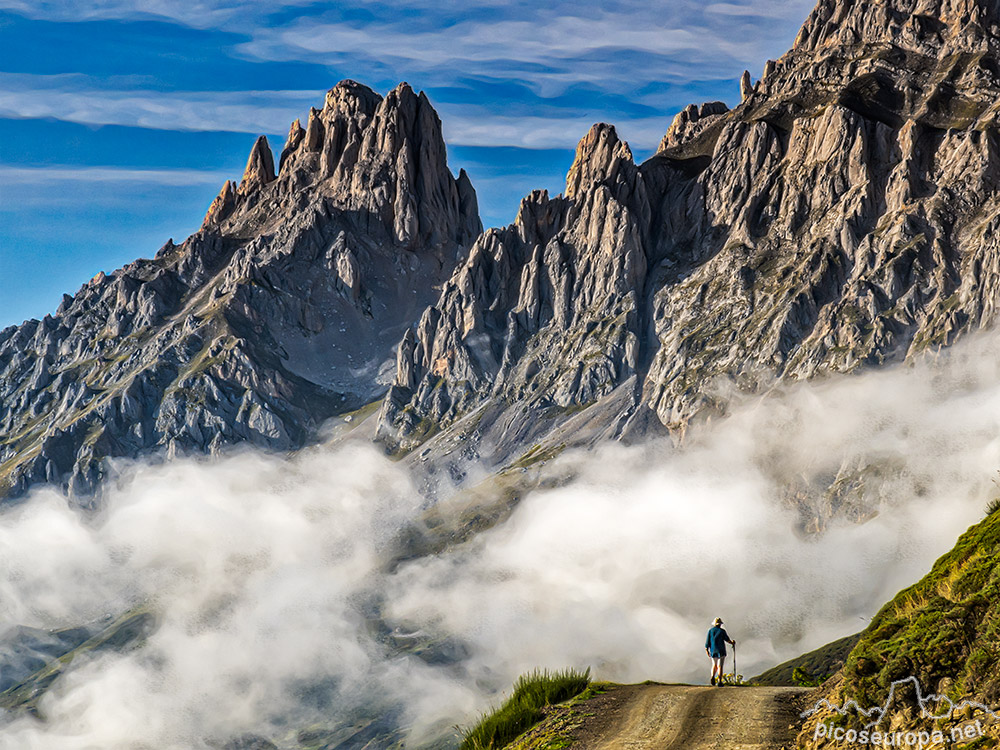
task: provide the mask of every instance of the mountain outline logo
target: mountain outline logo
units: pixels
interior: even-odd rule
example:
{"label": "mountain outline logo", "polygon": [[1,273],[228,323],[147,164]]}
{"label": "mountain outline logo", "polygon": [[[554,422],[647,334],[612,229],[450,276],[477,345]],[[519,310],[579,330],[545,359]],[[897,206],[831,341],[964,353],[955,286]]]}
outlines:
{"label": "mountain outline logo", "polygon": [[[896,695],[897,688],[907,684],[913,684],[917,702],[921,710],[921,719],[940,720],[949,718],[956,712],[968,707],[979,710],[993,718],[1000,720],[1000,716],[983,703],[971,700],[963,700],[957,703],[946,696],[934,693],[924,695],[919,679],[914,676],[892,681],[884,704],[865,709],[853,700],[848,700],[841,707],[825,698],[820,699],[812,708],[802,712],[799,717],[806,719],[824,708],[835,711],[844,717],[853,709],[859,714],[869,719],[876,716],[874,720],[864,725],[864,729],[872,729],[877,727],[885,717]],[[947,706],[946,710],[936,714],[929,706],[942,705]]]}

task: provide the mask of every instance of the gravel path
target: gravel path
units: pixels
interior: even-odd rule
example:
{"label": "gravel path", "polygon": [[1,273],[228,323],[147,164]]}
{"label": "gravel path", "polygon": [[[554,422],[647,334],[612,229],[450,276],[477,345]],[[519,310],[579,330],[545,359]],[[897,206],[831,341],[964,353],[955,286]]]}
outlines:
{"label": "gravel path", "polygon": [[573,750],[774,750],[794,747],[802,701],[808,690],[796,688],[751,688],[660,685],[631,685],[617,687],[587,702],[583,720],[573,731]]}

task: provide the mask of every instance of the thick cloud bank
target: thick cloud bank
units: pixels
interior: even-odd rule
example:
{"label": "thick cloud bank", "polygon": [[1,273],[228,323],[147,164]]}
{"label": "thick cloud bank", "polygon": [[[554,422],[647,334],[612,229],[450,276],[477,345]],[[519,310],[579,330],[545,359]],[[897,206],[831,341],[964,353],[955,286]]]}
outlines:
{"label": "thick cloud bank", "polygon": [[[85,519],[52,491],[41,491],[0,517],[0,622],[50,628],[83,624],[142,605],[156,613],[157,627],[140,649],[102,653],[75,665],[39,703],[45,721],[16,716],[0,729],[0,749],[70,750],[154,747],[163,750],[217,747],[228,738],[254,731],[290,748],[300,727],[319,724],[348,732],[374,718],[376,727],[415,727],[411,744],[473,719],[518,673],[536,667],[592,666],[601,679],[704,680],[708,671],[701,642],[710,619],[720,614],[739,643],[739,671],[747,675],[862,627],[884,601],[923,574],[964,528],[981,516],[1000,463],[1000,346],[993,336],[972,339],[931,363],[789,388],[736,406],[731,416],[695,430],[682,451],[663,444],[566,454],[556,463],[573,478],[565,486],[529,494],[508,521],[456,549],[386,571],[399,531],[420,519],[424,503],[404,469],[365,444],[312,450],[290,460],[247,453],[215,462],[179,461],[158,467],[134,466],[110,493],[100,517]],[[826,520],[832,509],[866,523]]]}

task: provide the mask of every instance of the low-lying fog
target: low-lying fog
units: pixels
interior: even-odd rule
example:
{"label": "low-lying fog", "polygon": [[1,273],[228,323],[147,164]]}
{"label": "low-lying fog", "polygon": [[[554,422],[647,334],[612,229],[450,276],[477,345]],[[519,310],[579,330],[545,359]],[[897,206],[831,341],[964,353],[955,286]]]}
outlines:
{"label": "low-lying fog", "polygon": [[[412,727],[411,744],[469,722],[522,672],[537,667],[590,667],[602,680],[706,681],[710,669],[702,645],[711,619],[720,615],[739,644],[739,671],[747,676],[838,637],[858,631],[889,597],[924,574],[993,497],[1000,460],[1000,344],[997,336],[979,336],[933,362],[795,387],[738,403],[731,416],[694,430],[682,451],[661,443],[564,454],[557,462],[576,477],[563,487],[529,494],[508,521],[459,548],[385,572],[398,531],[419,519],[424,502],[405,471],[367,444],[308,450],[291,460],[247,452],[218,461],[192,460],[128,468],[95,519],[81,515],[53,490],[42,489],[0,517],[0,623],[52,628],[80,625],[144,604],[156,613],[158,626],[143,647],[78,661],[40,702],[44,720],[17,716],[0,730],[0,747],[21,750],[144,748],[193,750],[251,731],[280,743],[304,726],[380,716],[384,726]],[[794,495],[817,481],[833,482],[839,472],[854,504],[877,510],[866,523],[832,522],[820,533],[803,533]],[[392,635],[372,624],[379,615]]]}

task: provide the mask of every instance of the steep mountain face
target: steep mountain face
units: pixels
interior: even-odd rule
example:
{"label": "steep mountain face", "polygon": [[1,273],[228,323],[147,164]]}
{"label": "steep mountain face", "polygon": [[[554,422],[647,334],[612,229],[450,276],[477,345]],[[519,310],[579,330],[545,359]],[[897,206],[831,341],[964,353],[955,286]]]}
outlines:
{"label": "steep mountain face", "polygon": [[309,441],[322,420],[380,397],[391,374],[393,347],[481,230],[475,193],[464,171],[456,180],[447,167],[440,122],[426,97],[402,84],[383,98],[364,86],[346,80],[329,92],[322,110],[312,109],[307,127],[293,123],[277,171],[266,138],[257,139],[239,185],[228,182],[210,207],[201,230],[179,245],[168,242],[152,260],[138,260],[111,274],[99,274],[50,316],[0,331],[0,496],[15,496],[37,481],[61,484],[73,495],[87,496],[108,470],[108,457],[131,457],[157,450],[215,451],[227,444],[246,442],[273,449],[291,449]]}
{"label": "steep mountain face", "polygon": [[[405,448],[492,398],[523,416],[492,414],[480,421],[486,431],[494,424],[509,425],[511,432],[498,435],[498,455],[519,450],[545,422],[543,410],[558,418],[572,412],[575,407],[592,404],[628,381],[635,392],[648,318],[643,308],[649,261],[645,248],[650,242],[651,208],[645,183],[627,145],[618,139],[613,126],[597,124],[581,142],[568,177],[565,196],[550,198],[546,192],[533,192],[522,203],[514,225],[488,231],[475,243],[465,263],[446,284],[438,304],[425,310],[414,332],[408,332],[399,347],[395,382],[383,404],[381,434]],[[608,429],[620,433],[633,415],[629,406],[607,415]]]}
{"label": "steep mountain face", "polygon": [[[979,0],[821,0],[787,55],[767,65],[762,80],[741,79],[742,102],[732,110],[717,102],[688,107],[675,118],[654,157],[639,165],[611,125],[596,124],[580,143],[562,195],[529,194],[512,225],[482,233],[470,179],[448,171],[439,122],[426,98],[402,85],[383,98],[350,80],[337,85],[305,124],[293,123],[277,164],[265,138],[254,144],[241,182],[225,184],[195,235],[108,275],[100,274],[45,319],[0,331],[0,497],[14,497],[36,483],[51,482],[84,499],[108,473],[110,458],[179,451],[210,452],[242,442],[282,451],[314,441],[322,421],[383,398],[377,418],[379,439],[432,472],[444,465],[457,480],[467,456],[504,467],[467,503],[429,509],[421,529],[404,534],[394,564],[439,551],[501,521],[526,485],[524,470],[575,443],[683,431],[693,419],[725,409],[731,388],[757,392],[777,383],[912,358],[995,321],[1000,261],[996,230],[1000,222],[1000,3]],[[927,690],[997,702],[1000,513],[971,530],[922,582],[902,593],[875,617],[824,694],[876,706],[892,680],[916,675]],[[151,626],[146,611],[134,611],[108,625],[51,632],[17,629],[0,637],[8,709],[31,708],[73,656],[133,643]],[[866,466],[845,464],[836,492],[863,491]],[[371,722],[350,743],[367,743],[385,727]],[[371,615],[387,641],[410,639]],[[420,642],[430,664],[448,659],[432,647]],[[250,737],[228,747],[272,746]],[[816,718],[807,726],[799,744],[810,745]]]}
{"label": "steep mountain face", "polygon": [[[389,443],[407,448],[479,409],[509,415],[483,428],[465,428],[496,460],[507,460],[524,434],[525,405],[558,426],[583,408],[613,402],[600,435],[627,436],[634,426],[682,432],[694,417],[723,410],[729,388],[757,392],[778,380],[806,378],[899,360],[951,343],[962,334],[995,320],[1000,272],[997,115],[1000,101],[1000,7],[984,0],[821,0],[785,57],[767,64],[762,81],[742,80],[743,100],[732,112],[716,102],[680,112],[654,157],[638,166],[611,126],[597,125],[581,142],[562,197],[536,193],[525,199],[515,224],[483,235],[416,327],[400,344],[395,380],[380,417],[380,432]],[[589,440],[587,430],[561,430],[558,441]]]}

